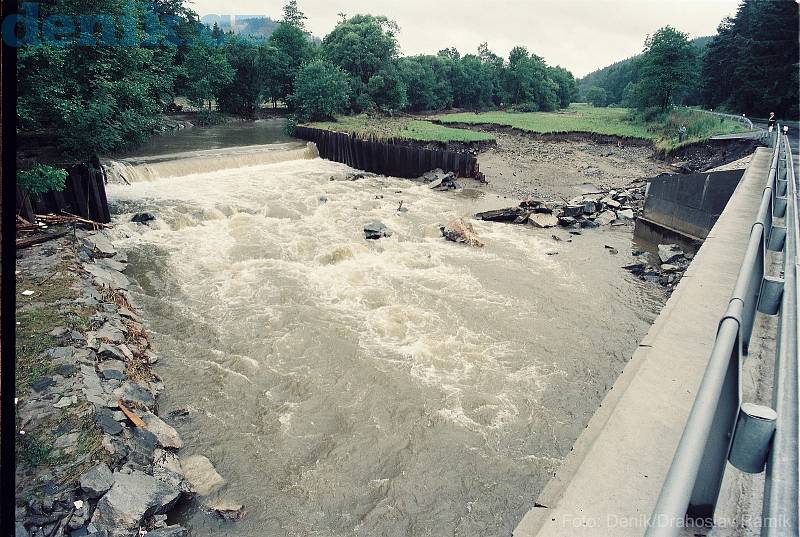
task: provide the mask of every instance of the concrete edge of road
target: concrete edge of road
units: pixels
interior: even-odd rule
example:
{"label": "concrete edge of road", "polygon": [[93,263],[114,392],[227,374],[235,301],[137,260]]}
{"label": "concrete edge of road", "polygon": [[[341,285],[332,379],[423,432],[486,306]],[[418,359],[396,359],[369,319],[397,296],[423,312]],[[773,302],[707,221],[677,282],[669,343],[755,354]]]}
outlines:
{"label": "concrete edge of road", "polygon": [[[606,484],[602,469],[586,469],[582,467],[588,456],[593,450],[615,414],[619,404],[633,384],[652,382],[652,378],[637,379],[643,365],[647,363],[652,347],[658,340],[665,328],[669,327],[673,314],[692,301],[697,279],[698,266],[694,263],[668,301],[596,411],[555,474],[536,499],[535,507],[528,511],[513,532],[514,537],[533,537],[539,535],[556,512],[573,511],[576,518],[586,513],[581,506],[567,507],[559,504],[571,483],[580,472],[597,473],[597,489],[602,490]],[[762,148],[754,153],[751,162],[754,167],[750,173],[746,173],[720,219],[726,214],[741,211],[743,205],[749,210],[754,203],[751,199],[745,203],[734,201],[738,194],[748,198],[755,196],[760,200],[761,184],[767,180],[762,168],[766,165],[768,172],[768,149]],[[669,417],[659,416],[657,422],[672,421],[673,433],[682,429],[687,412],[677,411]],[[711,285],[724,307],[732,289],[727,289],[727,281],[724,285]],[[713,229],[706,244],[713,243],[714,238],[721,235],[720,244],[724,247],[730,236]],[[629,472],[646,471],[653,480],[662,472],[654,469],[632,468]],[[706,342],[701,343],[693,342],[697,352],[705,352]],[[714,323],[718,322],[716,311],[704,315]],[[709,259],[712,271],[716,269],[720,260]],[[694,398],[693,392],[682,405],[690,405]],[[655,394],[659,391],[659,386],[646,386]],[[740,214],[736,226],[744,227],[743,218]],[[619,487],[624,485],[625,477],[620,475]],[[661,466],[668,466],[671,460],[660,461]],[[676,443],[678,438],[670,438],[665,443]],[[675,382],[672,378],[664,377],[663,382]],[[701,376],[705,366],[696,367]],[[603,528],[598,528],[598,535],[605,535]],[[710,335],[713,343],[714,329],[712,325]],[[667,335],[675,332],[673,326]],[[707,250],[719,250],[719,246]],[[749,224],[744,231],[749,232]],[[734,270],[738,274],[738,264]]]}

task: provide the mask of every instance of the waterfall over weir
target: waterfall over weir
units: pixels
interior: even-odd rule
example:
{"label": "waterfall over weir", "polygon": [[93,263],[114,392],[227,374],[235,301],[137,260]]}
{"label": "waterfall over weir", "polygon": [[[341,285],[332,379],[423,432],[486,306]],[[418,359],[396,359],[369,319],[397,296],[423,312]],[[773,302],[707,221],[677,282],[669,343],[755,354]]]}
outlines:
{"label": "waterfall over weir", "polygon": [[151,181],[174,177],[184,177],[190,175],[271,164],[296,160],[313,159],[319,156],[316,145],[310,143],[292,143],[257,145],[185,152],[147,157],[139,157],[116,160],[104,159],[102,163],[109,183],[127,184]]}

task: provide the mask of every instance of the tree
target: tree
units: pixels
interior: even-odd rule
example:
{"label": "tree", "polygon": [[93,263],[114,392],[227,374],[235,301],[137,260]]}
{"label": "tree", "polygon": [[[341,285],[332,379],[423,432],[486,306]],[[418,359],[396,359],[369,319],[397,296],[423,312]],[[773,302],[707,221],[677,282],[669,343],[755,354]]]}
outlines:
{"label": "tree", "polygon": [[597,107],[601,107],[606,106],[607,102],[607,95],[606,90],[602,88],[597,86],[591,86],[586,92],[585,97],[586,101]]}
{"label": "tree", "polygon": [[396,23],[383,16],[361,15],[355,15],[338,24],[331,33],[326,36],[323,41],[323,56],[349,73],[359,77],[366,84],[374,74],[387,67],[397,57],[398,47],[395,34],[398,29]]}
{"label": "tree", "polygon": [[233,78],[220,91],[218,97],[218,103],[220,110],[246,118],[254,118],[261,101],[262,89],[262,76],[258,68],[259,53],[257,44],[253,40],[237,35],[229,35],[223,48],[227,60],[234,72]]}
{"label": "tree", "polygon": [[308,35],[294,24],[282,23],[268,39],[268,45],[270,45],[275,56],[270,62],[274,72],[270,74],[271,84],[270,94],[276,99],[285,99],[293,93],[294,80],[304,62],[309,61],[314,55],[313,45],[309,42]]}
{"label": "tree", "polygon": [[184,66],[187,77],[185,93],[190,102],[197,107],[207,107],[211,112],[213,101],[218,100],[222,90],[234,80],[235,72],[229,62],[224,50],[204,40],[197,40],[191,47],[184,61]]}
{"label": "tree", "polygon": [[294,91],[289,100],[293,104],[297,118],[303,121],[330,119],[344,110],[348,103],[350,86],[347,74],[338,67],[326,60],[318,59],[305,64],[298,73],[294,86]]}
{"label": "tree", "polygon": [[283,16],[282,23],[293,26],[305,32],[305,21],[307,18],[304,13],[299,10],[296,0],[291,0],[283,7]]}
{"label": "tree", "polygon": [[800,30],[795,2],[785,1],[743,0],[734,19],[724,19],[718,30],[718,34],[709,45],[702,62],[703,98],[704,104],[711,107],[724,106],[736,111],[754,115],[766,116],[772,110],[780,116],[798,117],[798,67],[800,63],[800,48],[797,37]]}
{"label": "tree", "polygon": [[689,87],[696,72],[696,53],[689,40],[687,35],[669,26],[665,26],[646,39],[644,51],[640,60],[639,105],[644,107],[651,106],[657,106],[665,110],[671,105],[676,95]]}
{"label": "tree", "polygon": [[[42,44],[21,47],[18,52],[17,79],[19,97],[17,111],[19,128],[25,133],[44,135],[53,138],[60,149],[71,153],[73,158],[83,158],[95,153],[107,153],[125,145],[143,141],[160,127],[162,114],[172,99],[179,70],[175,64],[177,48],[166,40],[165,35],[153,36],[152,45],[115,46],[102,40],[102,29],[98,25],[93,32],[82,34],[79,39],[94,44],[85,47],[77,38],[66,38],[59,43],[46,42]],[[99,0],[91,5],[93,12],[110,15],[115,35],[123,35],[121,21],[130,16],[139,22],[137,37],[142,41],[145,36],[143,30],[148,5],[141,1]],[[80,16],[86,14],[85,2],[77,0],[56,0],[38,5],[42,20],[52,15]]]}
{"label": "tree", "polygon": [[577,84],[571,72],[559,66],[547,68],[548,77],[555,82],[557,86],[557,91],[558,107],[566,109],[575,98],[577,93]]}

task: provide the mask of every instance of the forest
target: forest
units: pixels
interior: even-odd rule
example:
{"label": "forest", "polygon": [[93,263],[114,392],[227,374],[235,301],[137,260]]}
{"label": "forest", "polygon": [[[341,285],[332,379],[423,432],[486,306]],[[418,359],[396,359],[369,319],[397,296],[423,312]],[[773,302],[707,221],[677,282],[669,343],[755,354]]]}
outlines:
{"label": "forest", "polygon": [[[772,110],[780,117],[796,119],[798,115],[798,69],[800,62],[798,11],[796,2],[789,0],[743,0],[735,16],[722,21],[715,36],[703,37],[692,40],[694,55],[687,84],[675,95],[675,104],[698,105],[717,110],[765,118]],[[638,106],[637,91],[642,78],[641,69],[646,60],[641,54],[588,74],[578,81],[580,98],[598,105]]]}

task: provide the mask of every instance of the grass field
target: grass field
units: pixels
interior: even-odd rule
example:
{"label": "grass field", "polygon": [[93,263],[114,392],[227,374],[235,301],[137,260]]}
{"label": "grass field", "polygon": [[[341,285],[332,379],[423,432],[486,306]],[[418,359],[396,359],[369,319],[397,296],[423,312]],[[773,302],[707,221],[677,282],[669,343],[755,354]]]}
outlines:
{"label": "grass field", "polygon": [[408,118],[375,118],[364,116],[342,116],[335,121],[312,123],[311,127],[368,136],[374,136],[381,139],[397,138],[425,142],[461,142],[466,143],[492,141],[496,138],[490,134],[438,125],[427,121]]}
{"label": "grass field", "polygon": [[[554,112],[544,112],[522,113],[499,111],[480,113],[467,113],[445,114],[435,117],[443,123],[462,124],[491,124],[512,127],[528,132],[545,134],[575,132],[634,138],[652,141],[658,150],[672,150],[680,146],[707,139],[718,134],[726,134],[743,131],[743,127],[737,122],[685,109],[677,109],[667,113],[637,113],[625,108],[598,108],[583,104],[573,104],[567,109]],[[682,124],[687,126],[687,139],[680,145],[678,141],[677,130]]]}

